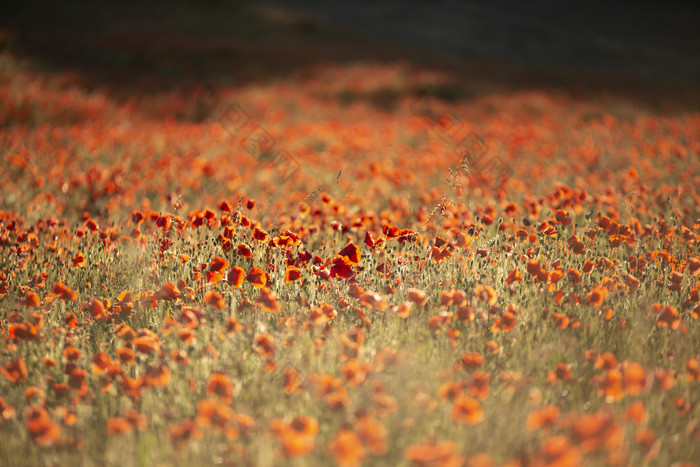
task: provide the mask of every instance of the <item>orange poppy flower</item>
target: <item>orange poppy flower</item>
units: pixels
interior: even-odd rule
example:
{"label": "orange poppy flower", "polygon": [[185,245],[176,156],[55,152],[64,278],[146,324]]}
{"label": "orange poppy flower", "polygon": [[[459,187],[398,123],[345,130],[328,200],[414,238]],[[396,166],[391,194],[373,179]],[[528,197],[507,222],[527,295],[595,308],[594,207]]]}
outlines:
{"label": "orange poppy flower", "polygon": [[589,452],[598,450],[605,448],[610,451],[620,449],[624,443],[624,430],[616,424],[612,415],[604,412],[596,412],[589,414],[580,416],[573,422],[572,429],[572,434],[573,440],[579,442],[579,448],[584,452]]}
{"label": "orange poppy flower", "polygon": [[495,305],[497,300],[497,294],[495,290],[491,287],[487,285],[477,285],[474,290],[474,294],[479,300],[486,302],[490,306]]}
{"label": "orange poppy flower", "polygon": [[285,271],[285,277],[284,282],[286,283],[290,283],[299,280],[301,277],[301,273],[300,269],[292,266],[288,266]]}
{"label": "orange poppy flower", "polygon": [[12,405],[8,404],[6,400],[0,395],[0,425],[2,422],[2,420],[9,420],[15,417],[16,411]]}
{"label": "orange poppy flower", "polygon": [[132,340],[132,344],[137,350],[143,353],[148,354],[159,352],[161,347],[159,338],[152,331],[144,333],[142,329],[139,336]]}
{"label": "orange poppy flower", "polygon": [[646,385],[646,374],[644,369],[638,362],[627,362],[623,368],[623,378],[626,391],[632,396],[639,395],[644,389]]}
{"label": "orange poppy flower", "polygon": [[210,377],[207,389],[207,394],[216,394],[226,403],[231,403],[233,399],[233,394],[234,388],[233,384],[227,376],[219,372],[213,372]]}
{"label": "orange poppy flower", "polygon": [[345,378],[349,387],[356,387],[365,381],[367,370],[372,366],[367,364],[363,364],[357,359],[353,358],[344,364],[341,369],[341,373]]}
{"label": "orange poppy flower", "polygon": [[387,429],[385,427],[380,421],[373,417],[365,415],[357,419],[354,425],[354,430],[372,455],[379,456],[384,455],[388,449],[387,439],[388,435]]}
{"label": "orange poppy flower", "polygon": [[170,378],[171,372],[166,364],[159,365],[147,366],[144,377],[144,381],[147,386],[151,387],[166,388],[170,382]]}
{"label": "orange poppy flower", "polygon": [[25,361],[20,357],[12,360],[3,366],[0,366],[0,371],[11,383],[24,382],[28,376],[28,372]]}
{"label": "orange poppy flower", "polygon": [[234,420],[235,414],[234,410],[229,406],[214,399],[202,399],[197,402],[197,413],[195,419],[198,426],[204,428],[212,428],[222,430],[226,428],[228,424]]}
{"label": "orange poppy flower", "polygon": [[406,448],[403,453],[403,458],[411,462],[416,466],[435,467],[458,467],[464,464],[465,458],[456,453],[456,444],[449,441],[442,441],[429,444],[420,444],[412,445]]}
{"label": "orange poppy flower", "polygon": [[281,420],[277,419],[272,420],[270,424],[271,431],[280,438],[284,455],[291,457],[298,457],[307,455],[315,449],[316,445],[315,439],[319,431],[319,426],[317,420],[311,417],[305,416],[298,416],[288,424]]}
{"label": "orange poppy flower", "polygon": [[602,305],[604,300],[608,297],[608,289],[600,286],[595,286],[591,291],[586,298],[586,303],[594,307],[598,307]]}
{"label": "orange poppy flower", "polygon": [[250,258],[252,255],[252,250],[245,244],[239,244],[237,248],[237,254],[245,258]]}
{"label": "orange poppy flower", "polygon": [[256,301],[260,306],[263,312],[275,313],[279,311],[281,306],[277,299],[276,294],[266,287],[262,287]]}
{"label": "orange poppy flower", "polygon": [[41,304],[41,300],[38,294],[34,292],[30,291],[25,294],[20,303],[30,308],[38,308]]}
{"label": "orange poppy flower", "polygon": [[700,364],[696,358],[690,358],[686,363],[686,369],[688,372],[688,377],[689,381],[700,381]]}
{"label": "orange poppy flower", "polygon": [[221,310],[225,308],[225,302],[224,298],[222,294],[215,290],[210,290],[205,294],[204,299],[204,304],[211,306],[216,309]]}
{"label": "orange poppy flower", "polygon": [[214,283],[218,282],[223,279],[225,275],[224,270],[228,267],[230,263],[221,257],[217,256],[218,257],[213,258],[208,267],[206,273],[207,283]]}
{"label": "orange poppy flower", "polygon": [[251,283],[254,287],[259,288],[263,288],[267,283],[267,278],[264,271],[262,269],[252,266],[248,271],[246,275],[246,280]]}
{"label": "orange poppy flower", "polygon": [[644,424],[648,419],[648,413],[646,409],[643,401],[636,401],[629,406],[625,412],[625,419],[629,420],[638,425]]}
{"label": "orange poppy flower", "polygon": [[337,465],[345,467],[359,466],[365,456],[365,450],[361,440],[353,431],[346,429],[341,429],[334,438],[328,445],[328,452],[334,459]]}
{"label": "orange poppy flower", "polygon": [[595,265],[595,263],[594,262],[590,260],[586,260],[585,262],[584,260],[584,265],[582,267],[582,272],[587,274],[591,272],[593,269]]}
{"label": "orange poppy flower", "polygon": [[490,390],[490,383],[491,375],[488,373],[480,370],[476,370],[472,375],[472,380],[467,386],[467,392],[471,395],[479,400],[483,401],[488,397]]}
{"label": "orange poppy flower", "polygon": [[658,313],[658,317],[656,323],[658,327],[663,328],[668,328],[674,330],[679,329],[681,322],[681,317],[679,312],[674,306],[670,305],[665,305]]}
{"label": "orange poppy flower", "polygon": [[428,299],[427,295],[423,290],[413,288],[409,288],[407,291],[408,298],[416,304],[417,306],[421,307],[428,303]]}
{"label": "orange poppy flower", "polygon": [[558,419],[561,413],[559,407],[551,405],[548,405],[538,411],[531,412],[528,416],[526,422],[528,429],[534,431],[542,428],[547,430],[552,428]]}
{"label": "orange poppy flower", "polygon": [[330,277],[332,278],[339,277],[344,279],[348,279],[354,275],[354,271],[352,269],[353,264],[350,259],[346,256],[341,256],[334,259],[331,263]]}
{"label": "orange poppy flower", "polygon": [[157,299],[170,301],[175,299],[181,296],[180,290],[171,282],[167,282],[162,285],[160,289],[155,295]]}
{"label": "orange poppy flower", "polygon": [[453,403],[451,414],[453,421],[464,424],[475,425],[484,420],[484,413],[480,403],[475,399],[466,395],[461,395],[456,398]]}
{"label": "orange poppy flower", "polygon": [[188,419],[180,423],[171,426],[169,430],[170,438],[173,443],[177,445],[181,444],[191,439],[202,439],[202,434],[194,420]]}
{"label": "orange poppy flower", "polygon": [[338,252],[338,256],[345,257],[354,265],[358,265],[361,259],[361,255],[359,247],[353,243],[349,243],[348,245]]}
{"label": "orange poppy flower", "polygon": [[240,267],[232,267],[229,272],[227,276],[227,281],[228,279],[229,284],[236,288],[240,288],[245,280],[246,274],[244,269]]}
{"label": "orange poppy flower", "polygon": [[460,363],[465,369],[470,370],[476,369],[478,367],[484,362],[485,358],[482,354],[475,352],[470,352],[463,355],[460,360]]}
{"label": "orange poppy flower", "polygon": [[86,259],[83,253],[79,251],[76,254],[72,259],[73,266],[77,268],[83,268],[86,264]]}
{"label": "orange poppy flower", "polygon": [[263,242],[267,242],[269,238],[269,234],[258,227],[255,227],[253,235],[253,238],[258,241]]}
{"label": "orange poppy flower", "polygon": [[410,316],[412,304],[412,303],[407,301],[401,303],[397,306],[396,306],[394,311],[396,312],[399,317],[403,319],[407,319]]}
{"label": "orange poppy flower", "polygon": [[522,281],[523,276],[521,272],[517,269],[513,269],[506,278],[505,280],[505,284],[511,286],[516,283]]}
{"label": "orange poppy flower", "polygon": [[297,392],[301,390],[302,380],[302,376],[296,369],[292,368],[285,368],[283,375],[283,386],[285,394],[291,394]]}
{"label": "orange poppy flower", "polygon": [[576,447],[572,445],[568,438],[562,435],[547,438],[541,445],[540,452],[544,462],[542,465],[550,466],[573,467],[581,465],[581,453]]}
{"label": "orange poppy flower", "polygon": [[254,342],[257,347],[262,354],[270,356],[275,353],[275,340],[273,336],[267,333],[262,333],[255,336]]}
{"label": "orange poppy flower", "polygon": [[97,320],[101,318],[105,315],[106,309],[102,301],[95,298],[91,301],[87,307],[89,313],[93,319]]}
{"label": "orange poppy flower", "polygon": [[135,362],[136,358],[136,353],[131,349],[126,347],[116,348],[117,357],[118,355],[120,362],[127,364],[131,364]]}
{"label": "orange poppy flower", "polygon": [[77,293],[66,286],[63,282],[58,282],[60,283],[55,284],[51,292],[51,296],[58,296],[61,300],[68,301],[77,301]]}
{"label": "orange poppy flower", "polygon": [[107,436],[123,435],[128,434],[134,429],[129,421],[129,420],[124,417],[114,417],[107,420]]}
{"label": "orange poppy flower", "polygon": [[49,418],[49,414],[45,408],[37,406],[28,406],[24,412],[24,416],[27,421],[27,428],[32,439],[40,446],[44,447],[53,445],[60,438],[61,432],[60,426]]}

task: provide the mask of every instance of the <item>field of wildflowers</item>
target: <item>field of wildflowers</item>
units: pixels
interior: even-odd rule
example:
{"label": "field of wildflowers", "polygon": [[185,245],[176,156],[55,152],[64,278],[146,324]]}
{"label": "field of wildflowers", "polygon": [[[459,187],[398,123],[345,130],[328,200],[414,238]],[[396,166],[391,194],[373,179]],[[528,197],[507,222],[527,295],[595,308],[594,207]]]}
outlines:
{"label": "field of wildflowers", "polygon": [[[342,37],[301,19],[242,33],[260,35],[253,48],[236,35],[187,39],[166,31],[157,38],[115,32],[97,44],[112,55],[96,55],[92,74],[73,66],[60,67],[8,33],[0,35],[0,431],[0,458],[3,465],[300,465],[455,466],[696,465],[700,456],[700,164],[700,113],[594,91],[580,95],[546,87],[502,88],[429,60],[386,59],[397,51]],[[196,74],[177,67],[194,60],[201,64]],[[91,51],[89,41],[76,35],[73,45]]]}

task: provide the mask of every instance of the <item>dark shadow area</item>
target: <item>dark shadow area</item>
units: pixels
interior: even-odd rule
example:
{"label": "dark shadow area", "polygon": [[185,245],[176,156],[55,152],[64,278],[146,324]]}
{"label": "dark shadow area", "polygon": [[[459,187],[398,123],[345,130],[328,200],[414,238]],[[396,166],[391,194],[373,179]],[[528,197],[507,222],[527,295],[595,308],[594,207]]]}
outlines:
{"label": "dark shadow area", "polygon": [[503,93],[534,88],[554,90],[578,97],[613,95],[641,102],[659,112],[699,111],[700,54],[696,53],[700,42],[700,10],[681,3],[614,4],[603,2],[491,2],[444,0],[435,2],[388,0],[377,2],[278,0],[260,6],[252,2],[231,0],[185,1],[113,1],[107,2],[8,0],[0,5],[0,48],[30,59],[43,70],[77,74],[83,86],[105,88],[115,98],[166,91],[190,94],[206,82],[220,82],[230,86],[274,80],[313,64],[361,61],[391,63],[400,61],[414,66],[448,73],[451,83],[412,89],[393,88],[362,94],[348,90],[335,97],[345,103],[364,100],[388,111],[402,97],[428,95],[450,101],[468,100],[482,93]]}

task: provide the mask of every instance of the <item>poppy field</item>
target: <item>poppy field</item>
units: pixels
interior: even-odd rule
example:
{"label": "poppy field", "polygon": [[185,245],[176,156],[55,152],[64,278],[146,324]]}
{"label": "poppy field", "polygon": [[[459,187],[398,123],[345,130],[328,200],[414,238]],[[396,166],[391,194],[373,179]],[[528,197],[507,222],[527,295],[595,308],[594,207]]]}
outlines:
{"label": "poppy field", "polygon": [[[267,24],[259,31],[246,19],[231,36],[184,38],[176,33],[111,35],[98,44],[111,54],[91,53],[92,40],[76,35],[73,45],[92,60],[92,72],[38,59],[34,49],[0,30],[0,436],[2,465],[455,466],[700,465],[700,115],[700,106],[653,105],[633,92],[565,92],[552,85],[511,86],[483,78],[500,66],[482,62],[478,78],[446,62],[336,34],[300,19],[278,23],[274,12],[264,12]],[[700,102],[695,89],[682,89],[684,102]],[[189,13],[169,20],[186,24]],[[255,35],[254,46],[241,38]]]}

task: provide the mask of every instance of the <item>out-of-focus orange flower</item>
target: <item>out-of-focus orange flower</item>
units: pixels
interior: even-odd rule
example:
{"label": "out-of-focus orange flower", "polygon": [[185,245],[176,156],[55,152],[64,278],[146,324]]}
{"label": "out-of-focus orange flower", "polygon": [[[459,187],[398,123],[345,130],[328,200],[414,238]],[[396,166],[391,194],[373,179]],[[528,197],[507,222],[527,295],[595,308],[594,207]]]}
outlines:
{"label": "out-of-focus orange flower", "polygon": [[475,425],[483,421],[484,417],[483,409],[480,403],[475,399],[466,395],[461,395],[456,398],[453,403],[451,414],[453,421],[464,424]]}
{"label": "out-of-focus orange flower", "polygon": [[561,412],[558,406],[549,405],[542,408],[541,410],[532,412],[527,416],[527,426],[529,430],[548,429],[552,428],[559,418]]}
{"label": "out-of-focus orange flower", "polygon": [[136,356],[135,352],[130,348],[125,347],[121,347],[116,349],[117,356],[121,362],[127,364],[131,364],[135,362]]}
{"label": "out-of-focus orange flower", "polygon": [[345,378],[349,387],[355,387],[365,381],[367,371],[371,368],[371,364],[364,364],[354,358],[344,364],[341,369],[341,373]]}
{"label": "out-of-focus orange flower", "polygon": [[219,292],[215,290],[210,290],[205,294],[204,299],[204,304],[220,310],[224,309],[225,305],[225,301],[223,295]]}
{"label": "out-of-focus orange flower", "polygon": [[673,372],[662,369],[657,369],[654,374],[654,380],[659,389],[663,391],[669,390],[675,386],[675,378]]}
{"label": "out-of-focus orange flower", "polygon": [[623,378],[626,391],[632,396],[639,395],[644,389],[646,385],[646,373],[643,367],[638,362],[627,362],[623,368]]}
{"label": "out-of-focus orange flower", "polygon": [[12,383],[20,383],[25,381],[28,375],[28,372],[26,364],[23,358],[19,357],[5,364],[4,366],[0,366],[0,372]]}
{"label": "out-of-focus orange flower", "polygon": [[678,329],[681,324],[681,317],[679,312],[673,305],[667,305],[660,308],[657,312],[657,319],[656,323],[658,327],[663,328],[668,328],[674,330]]}
{"label": "out-of-focus orange flower", "polygon": [[202,439],[202,434],[195,421],[191,419],[187,419],[180,423],[171,426],[169,431],[171,440],[173,443],[179,445],[192,439]]}
{"label": "out-of-focus orange flower", "polygon": [[56,296],[65,301],[77,301],[77,293],[73,290],[67,287],[63,282],[58,282],[60,283],[55,284],[51,291],[51,295],[56,297]]}
{"label": "out-of-focus orange flower", "polygon": [[477,368],[484,362],[485,358],[482,354],[475,352],[468,352],[463,355],[460,359],[460,363],[465,369],[469,370],[473,370]]}
{"label": "out-of-focus orange flower", "polygon": [[648,413],[645,406],[643,401],[636,401],[629,406],[625,412],[625,419],[629,420],[638,425],[644,424],[648,419]]}
{"label": "out-of-focus orange flower", "polygon": [[280,439],[284,454],[289,457],[299,457],[304,456],[312,452],[316,446],[316,437],[319,431],[318,421],[312,417],[306,416],[298,416],[289,423],[285,423],[283,420],[277,419],[272,420],[270,424],[271,431]]}
{"label": "out-of-focus orange flower", "polygon": [[72,259],[73,266],[77,268],[83,268],[86,264],[86,259],[83,253],[81,252],[77,252],[75,256]]}
{"label": "out-of-focus orange flower", "polygon": [[226,403],[231,403],[233,399],[233,394],[234,388],[233,384],[227,376],[219,372],[215,372],[211,374],[207,388],[207,394],[216,394]]}
{"label": "out-of-focus orange flower", "polygon": [[262,311],[266,312],[275,313],[279,311],[281,306],[277,299],[276,294],[266,287],[263,287],[260,292],[256,300],[260,306]]}
{"label": "out-of-focus orange flower", "polygon": [[31,438],[40,446],[44,447],[53,445],[60,437],[61,433],[61,429],[59,425],[50,419],[48,412],[45,408],[38,406],[28,406],[23,413],[27,423],[27,427]]}
{"label": "out-of-focus orange flower", "polygon": [[20,303],[30,308],[38,308],[41,304],[41,300],[38,294],[32,291],[28,291],[25,295],[20,301]]}
{"label": "out-of-focus orange flower", "polygon": [[581,453],[569,440],[566,436],[560,435],[548,438],[543,442],[539,452],[543,459],[543,465],[553,467],[575,467],[581,465]]}
{"label": "out-of-focus orange flower", "polygon": [[600,286],[595,286],[589,293],[586,297],[586,303],[591,306],[598,307],[602,305],[604,300],[608,297],[608,289]]}
{"label": "out-of-focus orange flower", "polygon": [[599,385],[598,392],[600,397],[604,395],[607,402],[616,402],[622,399],[625,395],[625,391],[623,383],[623,374],[616,368],[612,368],[607,371]]}
{"label": "out-of-focus orange flower", "polygon": [[380,456],[386,453],[388,449],[387,439],[388,433],[386,428],[380,421],[373,417],[366,415],[357,419],[353,428],[371,454],[376,456]]}
{"label": "out-of-focus orange flower", "polygon": [[155,296],[157,299],[170,301],[175,299],[181,296],[180,290],[176,287],[174,283],[170,282],[167,282],[162,285],[160,289]]}
{"label": "out-of-focus orange flower", "polygon": [[231,407],[215,399],[202,399],[197,402],[197,413],[195,419],[198,426],[204,428],[211,427],[215,429],[224,430],[234,419],[235,413]]}
{"label": "out-of-focus orange flower", "polygon": [[273,336],[268,333],[262,333],[255,336],[254,342],[260,353],[264,355],[271,356],[275,351],[275,340]]}
{"label": "out-of-focus orange flower", "polygon": [[686,363],[686,369],[688,372],[688,379],[691,381],[700,381],[700,364],[696,358],[690,358]]}
{"label": "out-of-focus orange flower", "polygon": [[474,290],[474,294],[479,300],[483,301],[490,306],[495,305],[497,300],[497,294],[495,290],[491,287],[487,285],[477,285]]}
{"label": "out-of-focus orange flower", "polygon": [[133,339],[132,344],[137,350],[143,353],[148,354],[159,352],[161,348],[160,340],[154,332],[149,330],[144,329],[139,332],[139,335]]}
{"label": "out-of-focus orange flower", "polygon": [[609,450],[613,450],[621,448],[624,443],[624,430],[616,424],[612,415],[605,412],[597,412],[589,414],[582,415],[574,420],[572,426],[572,432],[573,440],[578,442],[580,449],[584,452],[589,452],[598,450],[602,448]]}
{"label": "out-of-focus orange flower", "polygon": [[467,392],[471,395],[479,400],[483,401],[488,397],[490,390],[490,381],[491,377],[490,373],[485,372],[480,370],[476,370],[472,375],[472,379],[470,383],[467,387]]}
{"label": "out-of-focus orange flower", "polygon": [[114,417],[107,420],[107,435],[109,436],[122,435],[129,434],[133,429],[132,425],[126,417]]}
{"label": "out-of-focus orange flower", "polygon": [[147,367],[145,373],[144,377],[144,381],[147,386],[152,387],[164,388],[168,386],[170,382],[170,378],[171,372],[166,364],[162,364],[158,365],[152,365]]}
{"label": "out-of-focus orange flower", "polygon": [[364,447],[360,438],[353,431],[346,429],[341,429],[334,438],[328,445],[328,452],[334,459],[337,465],[345,467],[359,466],[366,455]]}
{"label": "out-of-focus orange flower", "polygon": [[408,298],[418,306],[421,307],[425,305],[428,301],[427,294],[423,291],[418,289],[412,288],[407,289]]}
{"label": "out-of-focus orange flower", "polygon": [[287,394],[291,394],[297,392],[301,390],[302,381],[302,377],[300,373],[295,369],[290,367],[291,368],[286,368],[283,374],[284,378],[283,383],[284,392]]}
{"label": "out-of-focus orange flower", "polygon": [[93,319],[98,320],[104,316],[106,312],[106,309],[102,301],[95,298],[87,305],[87,310]]}
{"label": "out-of-focus orange flower", "polygon": [[0,395],[0,426],[4,420],[9,420],[15,417],[16,411],[12,405],[8,404],[6,400]]}
{"label": "out-of-focus orange flower", "polygon": [[406,448],[403,453],[403,458],[413,463],[413,465],[423,467],[458,467],[463,465],[465,461],[464,457],[456,453],[456,444],[449,441],[444,441],[427,444],[420,444],[412,445]]}

